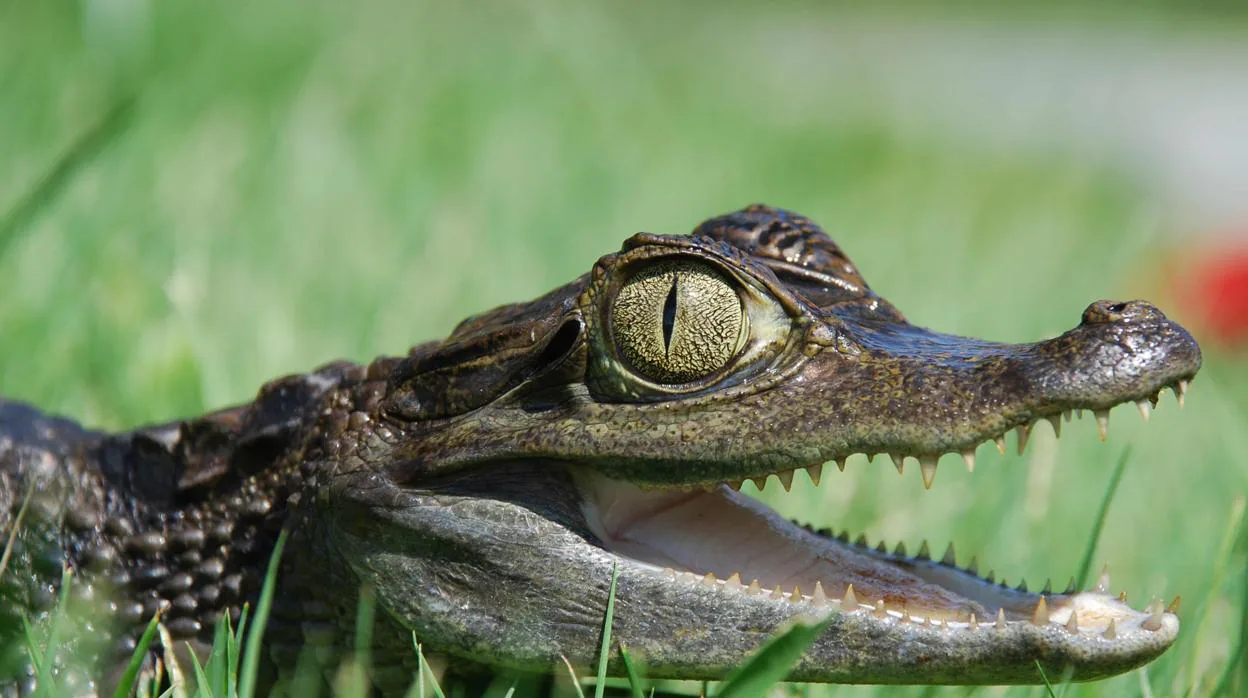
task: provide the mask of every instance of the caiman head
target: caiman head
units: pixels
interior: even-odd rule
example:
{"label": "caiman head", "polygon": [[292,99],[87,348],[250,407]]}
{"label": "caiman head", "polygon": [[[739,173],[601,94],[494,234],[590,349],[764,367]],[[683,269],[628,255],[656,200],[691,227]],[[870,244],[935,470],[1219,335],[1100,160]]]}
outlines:
{"label": "caiman head", "polygon": [[1120,673],[1159,656],[1177,637],[1179,619],[1157,605],[1140,612],[1098,587],[1057,593],[1004,587],[957,565],[952,551],[935,561],[925,548],[914,556],[812,532],[737,491],[743,480],[777,475],[786,486],[798,469],[819,483],[824,465],[857,454],[887,454],[899,470],[913,458],[929,488],[943,454],[972,464],[977,447],[1016,429],[1023,440],[1034,423],[1089,409],[1103,428],[1110,407],[1132,401],[1146,412],[1165,387],[1180,397],[1201,364],[1200,350],[1187,332],[1145,301],[1092,303],[1072,330],[1036,344],[1003,344],[940,334],[913,325],[870,288],[840,248],[809,220],[783,210],[754,206],[703,223],[689,236],[638,234],[580,278],[530,303],[505,306],[463,322],[446,341],[418,346],[389,370],[384,397],[333,470],[317,502],[330,524],[330,539],[389,615],[440,652],[503,668],[546,671],[564,656],[580,667],[596,662],[609,582],[618,573],[613,635],[657,677],[720,678],[794,618],[833,615],[830,626],[792,669],[793,680],[868,683],[1039,683],[1037,664],[1080,681]]}

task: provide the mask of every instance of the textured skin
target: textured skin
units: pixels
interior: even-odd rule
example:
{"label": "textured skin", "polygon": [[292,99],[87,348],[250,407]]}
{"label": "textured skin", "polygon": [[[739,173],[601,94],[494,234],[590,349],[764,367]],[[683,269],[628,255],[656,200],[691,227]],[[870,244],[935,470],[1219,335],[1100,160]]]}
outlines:
{"label": "textured skin", "polygon": [[[275,669],[289,671],[304,644],[318,646],[331,665],[337,649],[349,645],[360,583],[371,585],[379,602],[374,659],[379,687],[397,690],[411,678],[410,632],[455,664],[545,672],[563,655],[582,668],[595,662],[612,558],[585,524],[574,474],[581,467],[634,483],[688,486],[743,479],[859,453],[913,455],[954,452],[1065,409],[1098,409],[1141,398],[1196,374],[1201,353],[1189,335],[1144,301],[1093,303],[1072,331],[1036,344],[1008,345],[948,336],[909,325],[892,305],[875,295],[843,252],[809,220],[788,212],[756,206],[702,223],[690,237],[638,234],[580,278],[529,303],[505,306],[466,320],[448,338],[363,367],[342,363],[272,381],[249,404],[188,420],[115,435],[92,432],[19,404],[0,402],[0,530],[10,531],[27,492],[33,492],[4,582],[7,609],[41,613],[51,606],[62,565],[72,567],[103,646],[94,648],[105,683],[151,614],[162,607],[169,638],[204,649],[217,619],[255,598],[277,531],[291,531],[268,640]],[[1034,659],[1082,679],[1115,674],[1155,657],[1173,640],[1177,624],[1114,644],[1075,640],[1059,628],[1018,623],[996,633],[950,635],[933,629],[892,627],[867,615],[843,613],[794,669],[793,678],[820,681],[931,683],[1037,682]],[[661,385],[634,373],[621,361],[607,319],[616,290],[632,270],[676,256],[709,264],[740,285],[757,318],[759,337],[722,370],[682,386]],[[646,660],[650,676],[720,678],[795,614],[787,604],[674,581],[646,569],[621,565],[615,635]]]}

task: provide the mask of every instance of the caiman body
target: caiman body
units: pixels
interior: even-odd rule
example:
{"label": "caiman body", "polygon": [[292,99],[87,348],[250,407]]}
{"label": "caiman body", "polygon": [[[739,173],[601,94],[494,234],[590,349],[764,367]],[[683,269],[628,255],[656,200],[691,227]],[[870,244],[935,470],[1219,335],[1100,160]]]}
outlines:
{"label": "caiman body", "polygon": [[373,658],[379,687],[406,686],[414,666],[411,632],[450,663],[502,671],[548,671],[565,657],[579,668],[595,664],[612,570],[619,570],[613,635],[656,677],[719,679],[793,619],[834,615],[829,627],[792,669],[793,680],[869,683],[1039,683],[1036,661],[1055,675],[1087,680],[1116,674],[1158,657],[1178,635],[1178,618],[1156,606],[1138,612],[1100,588],[1052,593],[1005,588],[945,558],[872,548],[799,527],[736,490],[743,479],[778,475],[786,484],[800,468],[818,482],[823,464],[861,453],[915,459],[929,487],[941,454],[958,454],[972,464],[976,446],[1083,409],[1102,417],[1113,405],[1135,401],[1144,411],[1164,387],[1181,394],[1200,366],[1200,351],[1188,333],[1143,301],[1093,303],[1070,332],[1035,344],[1010,345],[943,335],[914,326],[870,288],[842,251],[807,218],[756,205],[703,223],[689,236],[636,235],[584,276],[529,303],[506,306],[466,320],[447,338],[365,366],[340,363],[268,383],[252,403],[184,421],[118,434],[97,433],[16,403],[0,403],[0,523],[17,541],[2,582],[9,614],[39,614],[54,604],[63,566],[73,571],[71,608],[93,610],[89,636],[101,675],[128,658],[147,619],[162,608],[166,661],[177,663],[178,652],[207,650],[216,620],[256,598],[278,531],[289,530],[267,644],[274,667],[288,672],[307,646],[321,659],[350,646],[360,586],[374,590],[378,606]]}

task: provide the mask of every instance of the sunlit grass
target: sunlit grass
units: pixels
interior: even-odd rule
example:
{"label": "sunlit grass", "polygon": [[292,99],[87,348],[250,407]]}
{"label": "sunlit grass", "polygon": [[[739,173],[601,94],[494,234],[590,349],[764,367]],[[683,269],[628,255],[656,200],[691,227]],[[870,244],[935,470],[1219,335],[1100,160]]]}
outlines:
{"label": "sunlit grass", "polygon": [[[1177,232],[1149,191],[1116,164],[1072,150],[997,150],[899,113],[855,71],[837,63],[813,28],[837,26],[839,16],[802,6],[713,10],[652,5],[637,13],[593,5],[536,4],[474,9],[395,3],[355,6],[135,4],[125,32],[106,32],[91,4],[9,3],[0,12],[0,261],[0,392],[108,428],[166,419],[247,399],[264,380],[342,356],[362,360],[444,334],[466,314],[536,295],[581,273],[635,230],[685,231],[707,216],[757,201],[792,207],[822,223],[880,292],[920,325],[1004,341],[1029,341],[1070,328],[1088,302],[1105,297],[1146,297],[1174,310],[1150,263]],[[1242,524],[1248,466],[1248,374],[1240,357],[1211,352],[1181,414],[1168,394],[1147,427],[1127,409],[1114,411],[1107,447],[1087,422],[1067,424],[1060,442],[1039,426],[1024,456],[982,450],[973,476],[944,460],[933,491],[859,456],[816,489],[800,477],[789,495],[771,485],[760,495],[792,517],[909,544],[956,542],[959,558],[1036,586],[1076,575],[1104,511],[1091,571],[1109,563],[1115,587],[1141,606],[1152,597],[1184,596],[1180,642],[1147,670],[1099,683],[1052,687],[1066,696],[1201,695],[1241,692],[1248,569]],[[241,674],[241,632],[228,630],[203,670],[214,688]],[[967,689],[794,688],[806,696],[962,695]],[[1127,443],[1132,450],[1110,509],[1101,507],[1117,458]],[[520,695],[535,683],[503,678],[490,691]],[[981,690],[985,695],[1043,695],[1044,687]],[[412,688],[434,696],[432,675]],[[661,684],[695,694],[701,684]],[[359,692],[360,674],[338,684]]]}

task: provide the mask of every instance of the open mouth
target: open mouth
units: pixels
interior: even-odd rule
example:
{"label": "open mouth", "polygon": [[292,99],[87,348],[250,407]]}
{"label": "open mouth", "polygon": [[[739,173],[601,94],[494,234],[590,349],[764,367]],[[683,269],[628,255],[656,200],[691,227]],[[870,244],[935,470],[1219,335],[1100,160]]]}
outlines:
{"label": "open mouth", "polygon": [[[1142,612],[1127,605],[1125,597],[1110,595],[1108,574],[1103,572],[1093,588],[1079,591],[1072,586],[1058,592],[1011,587],[979,574],[975,560],[959,568],[952,544],[939,559],[933,559],[926,543],[912,556],[900,545],[890,551],[883,543],[871,548],[864,535],[852,542],[846,534],[834,537],[791,522],[761,502],[737,491],[742,482],[718,484],[708,489],[644,489],[585,469],[573,473],[584,498],[581,506],[587,522],[604,547],[623,561],[666,576],[675,584],[700,584],[731,594],[745,594],[792,606],[793,615],[835,611],[871,614],[882,622],[900,622],[974,630],[985,624],[1003,628],[1014,623],[1060,626],[1070,633],[1112,641],[1142,631],[1177,630],[1177,596],[1168,608],[1155,600]],[[925,486],[931,487],[937,457],[919,457]],[[1146,420],[1158,396],[1154,394],[1136,403]],[[803,469],[817,486],[822,478],[821,464]],[[1109,410],[1096,410],[1097,424],[1103,439]],[[1170,385],[1182,405],[1187,380]],[[776,474],[787,491],[795,470]],[[1020,451],[1031,425],[1019,428]],[[974,447],[961,451],[972,469]],[[1059,426],[1062,413],[1042,417]],[[989,439],[1003,448],[1002,435]],[[900,470],[905,459],[893,456]]]}

